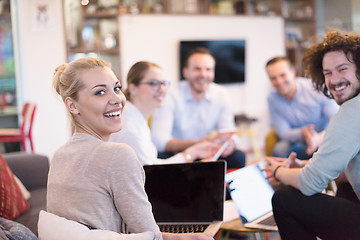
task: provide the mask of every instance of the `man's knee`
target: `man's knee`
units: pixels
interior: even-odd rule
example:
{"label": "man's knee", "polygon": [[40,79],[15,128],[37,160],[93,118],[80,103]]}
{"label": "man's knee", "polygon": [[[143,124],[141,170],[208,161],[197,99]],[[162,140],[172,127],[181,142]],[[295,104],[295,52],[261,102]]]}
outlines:
{"label": "man's knee", "polygon": [[227,167],[230,168],[241,168],[245,166],[246,158],[246,157],[245,153],[239,150],[235,150],[232,154],[225,158],[224,158],[227,162]]}
{"label": "man's knee", "polygon": [[282,207],[289,203],[293,204],[293,198],[298,194],[299,194],[298,190],[290,186],[283,186],[278,189],[277,189],[273,195],[272,200],[272,204],[273,208]]}

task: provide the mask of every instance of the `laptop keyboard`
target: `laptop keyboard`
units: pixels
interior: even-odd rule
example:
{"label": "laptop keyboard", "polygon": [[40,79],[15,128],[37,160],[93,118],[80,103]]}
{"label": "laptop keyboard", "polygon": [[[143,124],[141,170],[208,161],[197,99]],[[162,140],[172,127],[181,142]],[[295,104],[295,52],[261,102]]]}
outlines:
{"label": "laptop keyboard", "polygon": [[259,222],[257,223],[259,224],[271,226],[276,226],[276,222],[273,215],[270,215],[270,216]]}
{"label": "laptop keyboard", "polygon": [[205,230],[209,225],[209,224],[173,224],[169,225],[159,225],[159,227],[161,232],[178,233],[189,233],[204,232]]}

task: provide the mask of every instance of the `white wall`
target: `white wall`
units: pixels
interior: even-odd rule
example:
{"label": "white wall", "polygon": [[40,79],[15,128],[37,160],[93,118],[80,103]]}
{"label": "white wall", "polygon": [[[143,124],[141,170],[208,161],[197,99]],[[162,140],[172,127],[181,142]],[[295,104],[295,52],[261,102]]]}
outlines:
{"label": "white wall", "polygon": [[119,17],[120,62],[122,80],[126,80],[126,73],[133,64],[140,60],[146,60],[154,62],[162,66],[166,78],[172,81],[178,81],[179,71],[179,40],[206,40],[229,39],[246,39],[246,58],[245,83],[225,85],[228,90],[233,102],[232,106],[234,113],[245,113],[251,117],[259,118],[259,138],[262,144],[264,135],[269,128],[266,98],[271,86],[265,71],[265,64],[272,57],[285,54],[284,24],[282,18],[277,17],[233,16],[190,15],[123,15]]}
{"label": "white wall", "polygon": [[[35,152],[46,155],[51,158],[54,152],[58,148],[67,140],[70,135],[70,129],[65,110],[62,103],[58,98],[52,87],[52,77],[54,70],[57,66],[66,62],[65,40],[63,27],[62,0],[29,0],[25,1],[19,0],[12,1],[16,16],[16,37],[17,41],[15,54],[19,56],[17,70],[19,108],[25,101],[32,101],[37,103],[37,109],[33,131],[33,136]],[[46,4],[49,12],[47,24],[41,25],[36,22],[36,4]]]}
{"label": "white wall", "polygon": [[[176,81],[178,74],[178,40],[183,39],[187,40],[206,39],[231,39],[242,38],[247,40],[246,59],[246,84],[240,84],[227,85],[234,102],[233,108],[235,113],[244,113],[266,120],[266,106],[265,98],[270,86],[264,70],[264,64],[271,57],[285,53],[284,42],[283,23],[280,18],[254,17],[206,16],[133,15],[124,15],[120,17],[121,68],[123,79],[132,64],[139,60],[149,60],[157,63],[163,67],[167,78]],[[19,0],[13,0],[16,14],[17,35],[16,54],[20,56],[18,66],[18,76],[19,106],[26,101],[33,101],[38,104],[33,135],[36,152],[52,157],[53,153],[69,138],[71,131],[64,106],[52,88],[52,76],[55,68],[66,61],[66,55],[62,8],[62,0],[44,0],[40,1],[32,0],[23,1]],[[42,29],[34,23],[34,6],[39,2],[47,4],[50,9],[50,24]]]}

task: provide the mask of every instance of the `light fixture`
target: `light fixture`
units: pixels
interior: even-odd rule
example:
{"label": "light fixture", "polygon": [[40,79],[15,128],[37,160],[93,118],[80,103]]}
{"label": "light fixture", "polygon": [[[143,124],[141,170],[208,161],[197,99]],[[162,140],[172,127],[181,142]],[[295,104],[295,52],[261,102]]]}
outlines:
{"label": "light fixture", "polygon": [[85,6],[89,4],[89,0],[81,0],[81,5]]}

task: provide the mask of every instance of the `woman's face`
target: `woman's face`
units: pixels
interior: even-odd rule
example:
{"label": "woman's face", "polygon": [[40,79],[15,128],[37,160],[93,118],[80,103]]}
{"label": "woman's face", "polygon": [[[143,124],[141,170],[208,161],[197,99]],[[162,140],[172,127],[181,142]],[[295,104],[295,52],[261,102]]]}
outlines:
{"label": "woman's face", "polygon": [[133,86],[133,90],[131,94],[133,96],[134,104],[140,106],[140,108],[151,110],[151,111],[162,106],[164,99],[166,95],[168,86],[169,86],[169,82],[164,79],[163,73],[162,69],[155,67],[150,67],[145,74],[143,78],[138,86]]}
{"label": "woman's face", "polygon": [[107,140],[110,134],[121,130],[122,125],[121,118],[122,111],[126,101],[125,97],[122,92],[120,82],[110,68],[106,67],[97,67],[81,73],[80,78],[83,84],[83,88],[78,93],[78,100],[73,102],[73,108],[70,107],[70,111],[74,114],[76,118],[82,126],[84,131],[92,134],[102,139]]}

